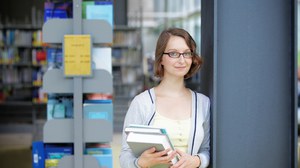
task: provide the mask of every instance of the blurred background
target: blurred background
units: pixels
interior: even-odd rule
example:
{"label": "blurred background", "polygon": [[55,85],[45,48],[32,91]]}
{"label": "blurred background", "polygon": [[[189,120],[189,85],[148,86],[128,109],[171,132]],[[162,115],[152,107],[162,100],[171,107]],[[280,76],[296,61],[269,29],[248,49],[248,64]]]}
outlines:
{"label": "blurred background", "polygon": [[[0,115],[0,168],[27,168],[32,167],[32,142],[42,141],[44,137],[43,128],[47,121],[58,118],[72,118],[73,104],[73,94],[55,94],[47,93],[43,88],[43,77],[47,71],[54,69],[63,69],[62,45],[45,43],[42,39],[42,28],[46,21],[55,18],[67,19],[73,17],[72,1],[64,0],[33,0],[24,2],[20,0],[1,0],[0,5]],[[170,27],[180,27],[188,31],[196,41],[198,48],[197,52],[201,54],[201,40],[203,43],[203,28],[208,32],[209,26],[205,26],[201,16],[211,14],[201,8],[201,0],[102,0],[92,1],[82,0],[82,19],[93,19],[98,18],[105,19],[111,24],[113,31],[113,42],[109,44],[96,44],[93,49],[93,69],[105,69],[113,76],[113,93],[89,94],[83,94],[86,105],[91,102],[87,100],[96,100],[111,111],[105,116],[93,115],[88,117],[103,117],[112,122],[112,141],[107,144],[112,152],[113,167],[119,168],[118,157],[120,151],[121,133],[125,115],[132,98],[137,94],[155,85],[159,80],[153,76],[153,65],[156,40],[163,29]],[[190,88],[197,91],[203,90],[201,71],[186,81],[186,85]],[[300,0],[296,0],[297,10],[297,36],[298,42],[300,35],[299,14]],[[297,47],[298,55],[298,88],[300,87],[300,42]],[[300,104],[298,100],[298,128],[300,123]],[[270,125],[277,125],[276,120],[272,121]],[[54,82],[47,85],[55,86],[58,82]],[[233,12],[231,17],[235,20],[236,14]],[[227,9],[231,11],[238,11],[238,9]],[[270,2],[270,9],[275,8]],[[96,132],[103,133],[102,129]],[[206,19],[205,23],[211,24]],[[208,58],[207,62],[212,63]],[[251,14],[257,12],[253,10]],[[251,20],[250,16],[246,18]],[[300,93],[298,89],[298,98]]]}
{"label": "blurred background", "polygon": [[[43,128],[47,120],[55,118],[49,111],[57,110],[60,106],[66,109],[65,116],[72,110],[72,95],[47,94],[43,89],[43,75],[50,69],[62,69],[62,49],[60,45],[42,43],[42,25],[51,18],[72,18],[72,1],[64,0],[34,0],[25,2],[20,0],[1,0],[0,5],[0,106],[0,167],[7,168],[21,167],[23,168],[32,167],[32,142],[43,140]],[[114,167],[118,167],[118,156],[120,148],[120,140],[124,117],[130,102],[133,96],[153,86],[157,81],[153,75],[153,60],[156,41],[161,31],[168,27],[180,27],[186,29],[194,38],[198,46],[198,51],[200,54],[201,24],[201,0],[196,0],[99,0],[97,4],[92,1],[83,1],[83,18],[92,17],[97,14],[101,17],[110,20],[113,28],[113,42],[105,49],[101,46],[93,52],[99,52],[99,55],[107,54],[109,59],[92,58],[106,65],[113,77],[113,95],[83,95],[87,97],[96,97],[107,100],[113,100],[113,141],[111,145],[114,152]],[[187,85],[198,92],[200,88],[200,73],[187,81]],[[101,6],[113,4],[113,11],[110,7],[102,8],[105,12],[100,13],[88,7],[91,3]],[[61,113],[55,113],[57,119]],[[101,65],[96,62],[96,67]],[[55,81],[50,85],[56,85]]]}

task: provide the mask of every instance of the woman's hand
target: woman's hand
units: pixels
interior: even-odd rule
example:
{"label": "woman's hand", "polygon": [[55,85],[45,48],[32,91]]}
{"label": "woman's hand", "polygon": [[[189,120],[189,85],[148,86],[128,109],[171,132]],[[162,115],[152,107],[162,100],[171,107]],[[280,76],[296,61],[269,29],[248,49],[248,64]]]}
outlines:
{"label": "woman's hand", "polygon": [[195,168],[200,166],[201,162],[198,156],[192,156],[181,151],[180,150],[176,150],[177,153],[179,154],[180,158],[178,162],[169,168]]}
{"label": "woman's hand", "polygon": [[172,151],[172,152],[168,154],[169,151],[171,151],[171,149],[167,149],[163,151],[157,152],[155,152],[155,148],[153,147],[149,149],[144,151],[141,155],[138,160],[138,165],[143,168],[150,167],[159,164],[171,164],[171,161],[176,155],[177,154],[176,151]]}

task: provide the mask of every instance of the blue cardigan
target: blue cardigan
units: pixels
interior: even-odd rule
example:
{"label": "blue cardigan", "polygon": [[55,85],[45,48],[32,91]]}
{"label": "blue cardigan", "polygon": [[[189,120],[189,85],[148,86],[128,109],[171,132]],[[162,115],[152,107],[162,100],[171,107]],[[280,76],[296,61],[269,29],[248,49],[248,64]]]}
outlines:
{"label": "blue cardigan", "polygon": [[[210,155],[210,103],[209,98],[204,95],[190,90],[192,93],[192,110],[191,131],[189,139],[188,148],[188,153],[192,155],[198,155],[201,161],[201,165],[200,168],[205,168],[209,165]],[[122,146],[120,156],[120,164],[122,168],[130,168],[139,167],[137,164],[137,159],[132,152],[126,141],[127,136],[124,130],[129,124],[133,124],[152,125],[156,107],[155,101],[155,97],[154,88],[145,91],[134,97],[127,112],[124,123],[122,138]],[[202,134],[204,131],[204,137],[199,135],[200,131]]]}

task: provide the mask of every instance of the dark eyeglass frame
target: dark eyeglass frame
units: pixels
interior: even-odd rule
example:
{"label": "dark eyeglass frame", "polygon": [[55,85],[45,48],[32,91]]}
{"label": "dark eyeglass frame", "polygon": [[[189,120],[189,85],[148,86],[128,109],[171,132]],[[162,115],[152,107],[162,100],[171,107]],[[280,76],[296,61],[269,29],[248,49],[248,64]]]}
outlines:
{"label": "dark eyeglass frame", "polygon": [[[176,52],[165,52],[162,54],[166,54],[171,58],[179,58],[181,55],[185,58],[192,58],[194,56],[193,52],[182,52],[184,53]],[[174,54],[176,55],[173,55]]]}

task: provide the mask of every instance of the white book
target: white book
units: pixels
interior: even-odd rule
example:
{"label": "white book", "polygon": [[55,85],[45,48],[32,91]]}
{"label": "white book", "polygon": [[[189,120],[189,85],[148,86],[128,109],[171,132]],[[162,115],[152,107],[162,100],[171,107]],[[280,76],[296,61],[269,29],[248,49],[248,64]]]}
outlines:
{"label": "white book", "polygon": [[[127,134],[127,142],[129,146],[133,152],[136,157],[138,157],[146,150],[152,147],[155,147],[156,151],[162,151],[170,148],[171,150],[168,154],[172,152],[174,148],[171,142],[165,129],[161,128],[157,128],[149,126],[141,126],[140,128],[138,127],[132,127],[130,128],[135,128],[135,130],[136,131],[130,131],[126,132]],[[169,166],[167,165],[161,165],[163,164],[155,166],[155,168],[164,168]],[[178,160],[177,156],[172,159],[172,164],[175,164]],[[140,131],[141,132],[137,131],[136,130],[140,129]],[[145,130],[145,132],[142,132],[141,130]]]}
{"label": "white book", "polygon": [[147,133],[151,133],[166,134],[166,130],[163,128],[156,127],[150,126],[140,125],[133,124],[129,125],[129,126],[125,128],[125,133],[134,132]]}
{"label": "white book", "polygon": [[111,55],[112,50],[111,48],[105,47],[99,48],[101,47],[94,47],[92,50],[92,68],[95,69],[102,69],[107,70],[111,75],[112,71],[112,53]]}

